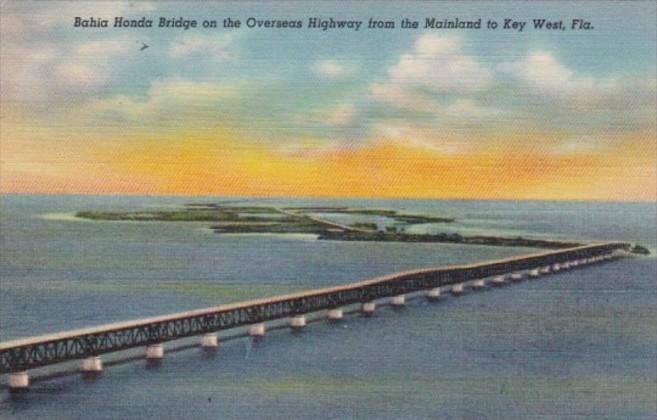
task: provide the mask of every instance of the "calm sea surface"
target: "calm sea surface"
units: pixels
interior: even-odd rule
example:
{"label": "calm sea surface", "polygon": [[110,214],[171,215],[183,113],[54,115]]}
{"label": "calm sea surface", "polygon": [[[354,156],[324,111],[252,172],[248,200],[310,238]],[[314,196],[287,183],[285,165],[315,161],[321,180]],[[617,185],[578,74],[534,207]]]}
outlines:
{"label": "calm sea surface", "polygon": [[[159,368],[147,368],[142,360],[106,368],[101,377],[91,381],[74,374],[46,379],[50,374],[76,368],[72,363],[32,371],[34,383],[30,393],[13,396],[0,389],[0,419],[253,418],[309,418],[582,419],[586,418],[655,419],[657,408],[657,258],[642,256],[496,289],[470,293],[431,304],[417,299],[399,311],[381,307],[373,318],[351,316],[338,326],[316,321],[298,335],[278,329],[256,344],[245,338],[224,342],[213,358],[195,349],[167,353]],[[78,210],[164,209],[190,202],[217,202],[221,198],[1,196],[0,336],[3,340],[203,307],[234,301],[344,283],[406,269],[483,260],[526,253],[532,249],[430,244],[376,243],[318,241],[307,235],[214,235],[204,223],[148,223],[80,221],[71,216]],[[344,205],[404,210],[457,218],[453,225],[417,225],[416,230],[580,239],[607,239],[637,242],[657,250],[656,204],[390,200],[251,200],[239,205],[268,204],[309,205]],[[121,359],[131,352],[104,357],[107,361]]]}

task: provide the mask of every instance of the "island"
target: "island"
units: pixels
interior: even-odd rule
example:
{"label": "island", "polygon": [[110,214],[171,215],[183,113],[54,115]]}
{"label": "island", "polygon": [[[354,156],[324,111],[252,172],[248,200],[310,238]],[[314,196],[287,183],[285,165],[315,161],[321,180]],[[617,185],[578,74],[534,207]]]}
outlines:
{"label": "island", "polygon": [[[401,212],[389,209],[356,208],[340,206],[332,207],[284,207],[262,206],[239,206],[235,201],[215,203],[190,203],[174,210],[106,212],[102,211],[80,211],[75,215],[80,218],[103,221],[170,222],[200,222],[211,223],[210,227],[216,234],[296,234],[300,233],[317,235],[318,240],[435,243],[440,243],[557,249],[575,247],[583,244],[579,242],[537,238],[492,236],[480,235],[467,236],[456,233],[413,233],[408,231],[411,227],[421,224],[432,224],[451,223],[456,220],[451,217]],[[651,254],[648,249],[640,245],[634,245],[627,251],[642,255]],[[353,218],[348,222],[337,222],[345,216]]]}

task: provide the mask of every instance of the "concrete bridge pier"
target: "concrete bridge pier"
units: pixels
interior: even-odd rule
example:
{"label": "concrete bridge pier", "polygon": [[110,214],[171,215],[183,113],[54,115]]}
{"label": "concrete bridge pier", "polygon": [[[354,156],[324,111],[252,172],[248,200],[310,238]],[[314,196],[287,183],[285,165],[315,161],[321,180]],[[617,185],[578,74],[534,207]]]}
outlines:
{"label": "concrete bridge pier", "polygon": [[306,325],[306,317],[303,315],[297,315],[290,318],[289,323],[290,327],[294,330],[299,330],[303,329]]}
{"label": "concrete bridge pier", "polygon": [[145,355],[146,359],[152,361],[161,360],[164,356],[164,348],[162,343],[154,343],[156,344],[151,344],[146,347]]}
{"label": "concrete bridge pier", "polygon": [[30,381],[27,371],[18,371],[14,372],[10,372],[8,376],[8,385],[10,392],[15,392],[24,391],[29,389]]}
{"label": "concrete bridge pier", "polygon": [[505,277],[503,276],[497,276],[493,278],[491,282],[493,286],[500,286],[504,285],[505,281]]}
{"label": "concrete bridge pier", "polygon": [[202,334],[200,342],[201,348],[206,349],[214,349],[218,347],[219,346],[219,342],[218,337],[216,333],[207,333],[203,335]]}
{"label": "concrete bridge pier", "polygon": [[390,301],[391,306],[398,308],[403,307],[405,304],[405,295],[396,295],[398,296],[393,296]]}
{"label": "concrete bridge pier", "polygon": [[483,279],[478,279],[473,282],[472,287],[475,290],[480,290],[484,288],[485,286],[485,280]]}
{"label": "concrete bridge pier", "polygon": [[264,323],[259,323],[249,326],[248,330],[248,334],[253,337],[262,337],[264,336],[266,332],[266,328]]}
{"label": "concrete bridge pier", "polygon": [[464,287],[463,283],[457,283],[459,284],[454,284],[451,288],[451,294],[455,296],[457,296],[461,295],[464,291]]}
{"label": "concrete bridge pier", "polygon": [[362,303],[361,307],[361,311],[363,315],[367,316],[371,316],[375,311],[376,307],[376,303],[374,301],[370,301],[368,302]]}
{"label": "concrete bridge pier", "polygon": [[92,356],[87,358],[82,359],[80,367],[82,372],[88,374],[98,373],[102,372],[103,368],[103,364],[102,360],[100,356]]}
{"label": "concrete bridge pier", "polygon": [[330,309],[327,314],[327,319],[332,322],[335,322],[343,319],[343,310],[339,308],[334,308],[336,309]]}
{"label": "concrete bridge pier", "polygon": [[519,272],[514,272],[516,273],[512,273],[510,277],[512,281],[521,281],[523,278],[523,274]]}
{"label": "concrete bridge pier", "polygon": [[440,298],[441,294],[441,289],[438,287],[434,288],[433,288],[428,291],[426,297],[430,300],[436,300]]}

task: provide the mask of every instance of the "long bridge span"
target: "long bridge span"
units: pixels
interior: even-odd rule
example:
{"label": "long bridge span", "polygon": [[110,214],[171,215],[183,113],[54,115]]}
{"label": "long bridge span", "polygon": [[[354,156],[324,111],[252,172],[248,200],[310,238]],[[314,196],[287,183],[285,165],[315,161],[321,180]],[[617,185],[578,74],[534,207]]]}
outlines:
{"label": "long bridge span", "polygon": [[494,284],[503,283],[507,277],[516,281],[524,276],[535,277],[553,272],[603,261],[624,254],[630,244],[616,242],[591,244],[565,249],[472,264],[421,269],[387,275],[344,285],[178,313],[44,335],[0,343],[0,374],[8,374],[8,385],[11,390],[25,389],[30,385],[27,370],[81,358],[81,371],[86,372],[98,372],[102,370],[101,355],[137,347],[145,347],[147,360],[162,358],[164,351],[162,343],[190,336],[201,336],[202,347],[216,347],[219,341],[215,332],[249,325],[248,333],[253,336],[265,335],[265,322],[290,317],[290,327],[301,328],[306,325],[305,314],[328,309],[328,318],[334,320],[342,318],[342,307],[361,303],[361,310],[366,314],[374,311],[376,299],[391,298],[392,305],[404,305],[404,294],[426,291],[429,298],[440,296],[440,287],[449,287],[453,293],[461,293],[466,282],[474,281],[473,287],[482,287],[487,280]]}

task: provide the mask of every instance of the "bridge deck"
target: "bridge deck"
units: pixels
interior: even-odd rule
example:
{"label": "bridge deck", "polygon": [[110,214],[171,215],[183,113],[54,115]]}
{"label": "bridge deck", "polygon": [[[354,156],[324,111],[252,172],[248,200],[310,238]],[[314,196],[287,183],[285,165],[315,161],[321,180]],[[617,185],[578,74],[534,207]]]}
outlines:
{"label": "bridge deck", "polygon": [[196,310],[134,320],[8,341],[0,343],[0,373],[26,369],[83,357],[116,351],[157,342],[161,342],[254,323],[396,295],[504,273],[577,258],[608,253],[614,250],[626,248],[628,244],[618,243],[597,243],[577,247],[470,264],[418,269],[381,276],[349,284],[223,305]]}

